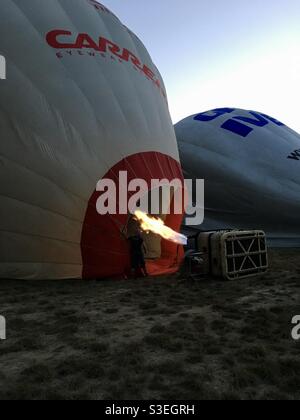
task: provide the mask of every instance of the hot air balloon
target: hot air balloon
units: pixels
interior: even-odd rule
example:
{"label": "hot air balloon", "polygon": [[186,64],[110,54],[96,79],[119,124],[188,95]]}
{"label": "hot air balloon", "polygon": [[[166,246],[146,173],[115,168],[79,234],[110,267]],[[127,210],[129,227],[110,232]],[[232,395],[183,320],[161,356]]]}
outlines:
{"label": "hot air balloon", "polygon": [[179,122],[175,127],[185,178],[205,179],[205,220],[200,230],[237,229],[261,229],[265,230],[271,244],[275,246],[300,246],[300,136],[281,122],[263,113],[232,108],[221,108],[191,116]]}
{"label": "hot air balloon", "polygon": [[[32,279],[97,278],[122,275],[130,263],[129,247],[122,231],[128,222],[128,215],[99,215],[96,209],[98,194],[95,187],[100,179],[111,179],[118,183],[120,171],[128,171],[128,182],[138,177],[145,180],[182,178],[176,139],[169,113],[164,83],[142,42],[107,8],[94,0],[50,0],[42,3],[38,0],[3,0],[0,17],[0,54],[5,57],[7,68],[7,80],[0,80],[0,250],[0,278]],[[177,270],[178,245],[155,238],[149,269],[150,275]],[[183,215],[168,214],[164,218],[166,225],[175,230],[179,230]]]}

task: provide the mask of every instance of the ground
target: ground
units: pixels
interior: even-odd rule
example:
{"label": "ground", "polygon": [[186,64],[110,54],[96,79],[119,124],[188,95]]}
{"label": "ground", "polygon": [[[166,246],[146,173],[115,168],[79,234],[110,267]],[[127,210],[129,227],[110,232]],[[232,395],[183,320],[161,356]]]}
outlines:
{"label": "ground", "polygon": [[224,282],[217,280],[187,281],[182,274],[165,278],[130,281],[92,281],[34,282],[0,281],[0,313],[7,318],[7,341],[0,341],[0,399],[173,399],[177,400],[236,399],[300,399],[300,342],[291,340],[292,317],[300,314],[300,250],[278,250],[271,252],[271,270],[265,277],[234,282]]}

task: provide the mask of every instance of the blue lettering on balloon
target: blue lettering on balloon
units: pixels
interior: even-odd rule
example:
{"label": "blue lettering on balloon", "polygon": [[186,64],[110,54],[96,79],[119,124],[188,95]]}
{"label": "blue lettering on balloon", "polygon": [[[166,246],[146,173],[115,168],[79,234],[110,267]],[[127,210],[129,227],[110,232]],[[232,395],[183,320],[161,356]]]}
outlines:
{"label": "blue lettering on balloon", "polygon": [[[211,111],[202,113],[199,114],[194,117],[194,120],[199,121],[206,122],[214,120],[219,117],[226,114],[231,113],[236,109],[232,108],[218,108],[220,109],[215,109]],[[210,114],[213,113],[213,115]]]}
{"label": "blue lettering on balloon", "polygon": [[296,150],[289,155],[288,158],[289,159],[295,160],[298,161],[300,160],[300,149],[298,150]]}
{"label": "blue lettering on balloon", "polygon": [[259,114],[252,111],[248,112],[253,116],[254,116],[254,120],[253,118],[241,117],[238,116],[233,118],[259,127],[263,127],[267,125],[269,122]]}
{"label": "blue lettering on balloon", "polygon": [[[279,126],[284,126],[284,124],[277,120],[265,114],[259,113],[253,111],[249,111],[249,113],[252,117],[235,116],[231,118],[222,124],[221,128],[229,131],[244,138],[246,138],[254,129],[245,124],[248,124],[258,127],[263,127],[267,125],[271,122]],[[207,112],[201,113],[195,116],[194,120],[203,122],[207,122],[212,121],[221,116],[226,114],[230,114],[236,109],[232,108],[220,108]]]}
{"label": "blue lettering on balloon", "polygon": [[233,133],[245,138],[246,137],[253,131],[253,129],[244,124],[241,123],[232,119],[230,119],[224,123],[221,127],[222,128],[229,131],[233,132]]}
{"label": "blue lettering on balloon", "polygon": [[275,124],[279,126],[284,126],[286,125],[276,119],[269,116],[265,114],[261,113],[260,115],[261,115],[265,118],[269,120]]}

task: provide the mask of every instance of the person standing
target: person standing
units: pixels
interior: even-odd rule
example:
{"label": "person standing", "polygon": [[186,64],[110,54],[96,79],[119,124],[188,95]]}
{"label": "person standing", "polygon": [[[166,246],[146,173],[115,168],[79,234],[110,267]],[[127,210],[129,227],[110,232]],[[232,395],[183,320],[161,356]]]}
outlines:
{"label": "person standing", "polygon": [[131,221],[130,231],[128,235],[128,240],[130,245],[131,265],[131,269],[135,276],[135,278],[142,277],[147,277],[148,275],[145,258],[145,252],[146,252],[143,239],[142,234],[140,227],[139,222],[135,220]]}

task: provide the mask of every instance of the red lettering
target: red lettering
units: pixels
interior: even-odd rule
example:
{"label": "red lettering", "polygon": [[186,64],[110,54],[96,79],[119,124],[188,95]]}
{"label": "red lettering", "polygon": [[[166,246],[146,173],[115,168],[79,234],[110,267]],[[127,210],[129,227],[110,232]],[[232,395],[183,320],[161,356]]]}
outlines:
{"label": "red lettering", "polygon": [[89,0],[90,4],[95,7],[95,9],[103,11],[108,12],[108,8],[107,10],[106,7],[94,0]]}
{"label": "red lettering", "polygon": [[47,43],[52,47],[57,49],[62,48],[74,48],[74,44],[60,43],[57,38],[60,36],[68,36],[72,35],[72,32],[64,30],[54,30],[50,32],[49,32],[46,37]]}
{"label": "red lettering", "polygon": [[159,88],[162,89],[162,87],[159,79],[155,79],[157,80],[153,80],[155,81],[155,85]]}
{"label": "red lettering", "polygon": [[105,53],[106,51],[107,53],[107,49],[112,53],[117,56],[121,58],[123,57],[119,54],[121,50],[119,46],[108,40],[105,38],[100,37],[99,41],[99,45],[98,50]]}
{"label": "red lettering", "polygon": [[131,61],[137,68],[142,69],[142,65],[139,59],[133,54],[128,50],[126,49],[124,49],[121,58],[126,61],[128,62]]}
{"label": "red lettering", "polygon": [[89,35],[82,33],[84,34],[79,34],[76,41],[76,45],[75,48],[78,49],[86,48],[93,49],[97,51],[99,51],[99,47]]}
{"label": "red lettering", "polygon": [[[60,29],[49,32],[46,36],[47,43],[52,47],[56,49],[67,49],[66,53],[72,57],[72,50],[76,49],[79,55],[85,55],[81,50],[86,49],[92,50],[87,53],[91,56],[95,56],[95,51],[100,52],[102,57],[106,57],[105,53],[110,52],[108,53],[114,54],[110,57],[114,60],[114,56],[118,57],[120,62],[124,61],[133,63],[135,71],[142,70],[146,77],[153,81],[165,98],[166,95],[160,81],[152,70],[147,66],[142,64],[138,57],[137,57],[125,47],[123,50],[115,43],[103,37],[99,37],[98,44],[94,41],[92,37],[86,33],[79,33],[75,43],[70,42],[68,43],[59,41],[59,37],[70,37],[73,35],[71,31],[61,30]],[[57,52],[57,57],[61,59],[63,57],[61,52]]]}
{"label": "red lettering", "polygon": [[153,71],[145,65],[143,67],[143,71],[147,77],[149,77],[151,80],[155,81],[155,75]]}
{"label": "red lettering", "polygon": [[117,17],[106,7],[100,3],[97,2],[99,1],[93,0],[88,0],[92,7],[93,6],[97,11],[101,11],[104,12],[113,16],[117,19]]}

